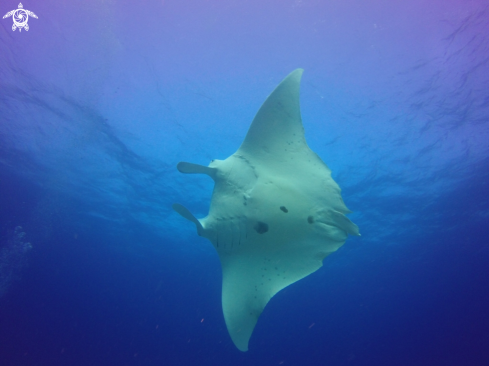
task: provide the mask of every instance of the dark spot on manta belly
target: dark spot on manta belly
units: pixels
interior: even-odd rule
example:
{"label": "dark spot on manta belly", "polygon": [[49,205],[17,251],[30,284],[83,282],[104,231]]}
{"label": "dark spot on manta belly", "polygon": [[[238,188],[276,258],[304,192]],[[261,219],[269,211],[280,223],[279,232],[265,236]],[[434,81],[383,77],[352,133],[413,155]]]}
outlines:
{"label": "dark spot on manta belly", "polygon": [[254,225],[254,229],[257,233],[262,234],[267,232],[269,227],[267,226],[269,225],[263,222],[259,222],[259,221]]}
{"label": "dark spot on manta belly", "polygon": [[314,217],[312,216],[308,216],[307,220],[309,224],[310,222],[310,224],[314,223]]}
{"label": "dark spot on manta belly", "polygon": [[284,213],[288,213],[288,209],[284,206],[280,206],[280,211],[281,209]]}

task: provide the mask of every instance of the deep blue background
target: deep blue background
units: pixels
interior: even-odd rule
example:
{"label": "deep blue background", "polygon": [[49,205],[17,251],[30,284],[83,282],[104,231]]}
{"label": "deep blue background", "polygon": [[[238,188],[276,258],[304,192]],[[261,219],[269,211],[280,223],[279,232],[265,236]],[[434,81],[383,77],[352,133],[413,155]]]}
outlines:
{"label": "deep blue background", "polygon": [[[47,0],[22,3],[39,17],[29,19],[30,31],[13,32],[11,17],[0,22],[0,365],[470,365],[489,365],[489,28],[489,3],[485,1],[436,0],[430,1],[274,1],[72,1]],[[257,109],[282,78],[297,67],[305,68],[301,92],[302,115],[308,143],[330,167],[363,237],[349,238],[343,247],[325,259],[322,269],[278,293],[267,305],[251,338],[249,353],[238,352],[228,336],[221,310],[221,272],[218,258],[211,245],[195,234],[195,228],[172,211],[171,204],[180,201],[199,217],[207,214],[212,185],[208,177],[178,175],[175,165],[182,160],[206,165],[213,158],[225,159],[238,148]],[[0,2],[2,16],[19,4]],[[14,231],[21,225],[24,238]]]}

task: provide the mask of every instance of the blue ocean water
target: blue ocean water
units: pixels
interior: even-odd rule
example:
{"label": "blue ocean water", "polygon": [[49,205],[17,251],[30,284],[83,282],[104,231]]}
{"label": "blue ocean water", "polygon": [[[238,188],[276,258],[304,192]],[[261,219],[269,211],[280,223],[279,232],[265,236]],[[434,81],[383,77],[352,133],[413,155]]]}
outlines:
{"label": "blue ocean water", "polygon": [[[244,3],[217,1],[72,2],[50,1],[22,3],[39,17],[29,19],[30,30],[12,31],[12,18],[2,19],[0,30],[0,365],[485,365],[489,364],[489,9],[488,1],[329,1],[252,1]],[[329,166],[362,237],[350,237],[339,250],[326,258],[320,270],[277,293],[265,308],[252,335],[248,353],[238,351],[228,335],[221,309],[221,267],[216,253],[206,240],[197,236],[194,227],[170,209],[174,202],[184,203],[198,218],[207,215],[213,184],[209,177],[180,175],[175,166],[181,160],[207,165],[212,158],[224,159],[237,150],[259,106],[278,83],[297,66],[305,69],[301,87],[302,117],[308,144]],[[0,3],[2,15],[19,6],[15,3]]]}

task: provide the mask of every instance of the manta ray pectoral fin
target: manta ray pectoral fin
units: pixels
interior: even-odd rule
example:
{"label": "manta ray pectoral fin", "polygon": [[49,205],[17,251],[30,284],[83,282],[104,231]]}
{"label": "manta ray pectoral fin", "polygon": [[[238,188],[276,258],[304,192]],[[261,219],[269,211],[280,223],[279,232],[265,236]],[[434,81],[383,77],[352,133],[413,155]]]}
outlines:
{"label": "manta ray pectoral fin", "polygon": [[192,222],[196,225],[197,231],[200,236],[201,236],[204,230],[203,226],[202,225],[198,219],[185,207],[180,204],[176,203],[172,205],[172,208],[183,217]]}
{"label": "manta ray pectoral fin", "polygon": [[[321,267],[323,258],[338,248],[342,243],[325,240],[322,236],[300,243],[281,243],[280,248],[271,236],[265,247],[256,248],[243,255],[228,255],[221,252],[220,257],[223,273],[222,305],[226,324],[229,333],[234,343],[239,350],[248,351],[248,343],[260,315],[271,298],[280,290],[316,271]],[[275,247],[276,251],[269,251],[270,247]]]}
{"label": "manta ray pectoral fin", "polygon": [[300,104],[299,100],[300,88],[300,82],[303,71],[302,69],[296,69],[287,76],[275,89],[268,97],[263,104],[256,115],[242,144],[238,151],[247,155],[251,155],[257,157],[262,156],[273,157],[274,159],[283,157],[286,150],[291,151],[303,148],[307,146],[304,133],[300,111]]}
{"label": "manta ray pectoral fin", "polygon": [[205,174],[209,176],[213,179],[215,179],[216,169],[196,164],[185,162],[180,162],[177,164],[177,168],[181,173],[190,174]]}

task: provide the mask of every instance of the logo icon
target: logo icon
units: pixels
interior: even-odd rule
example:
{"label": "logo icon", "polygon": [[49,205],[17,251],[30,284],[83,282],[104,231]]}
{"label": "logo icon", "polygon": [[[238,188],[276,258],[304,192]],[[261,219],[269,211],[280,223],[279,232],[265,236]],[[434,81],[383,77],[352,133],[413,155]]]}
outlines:
{"label": "logo icon", "polygon": [[28,21],[29,16],[31,16],[37,19],[38,17],[33,12],[23,9],[23,7],[22,3],[19,3],[18,8],[13,10],[9,12],[3,16],[3,19],[7,18],[11,16],[13,17],[13,21],[12,30],[14,31],[18,28],[20,33],[22,29],[23,27],[27,32],[29,29],[29,27],[27,23]]}

